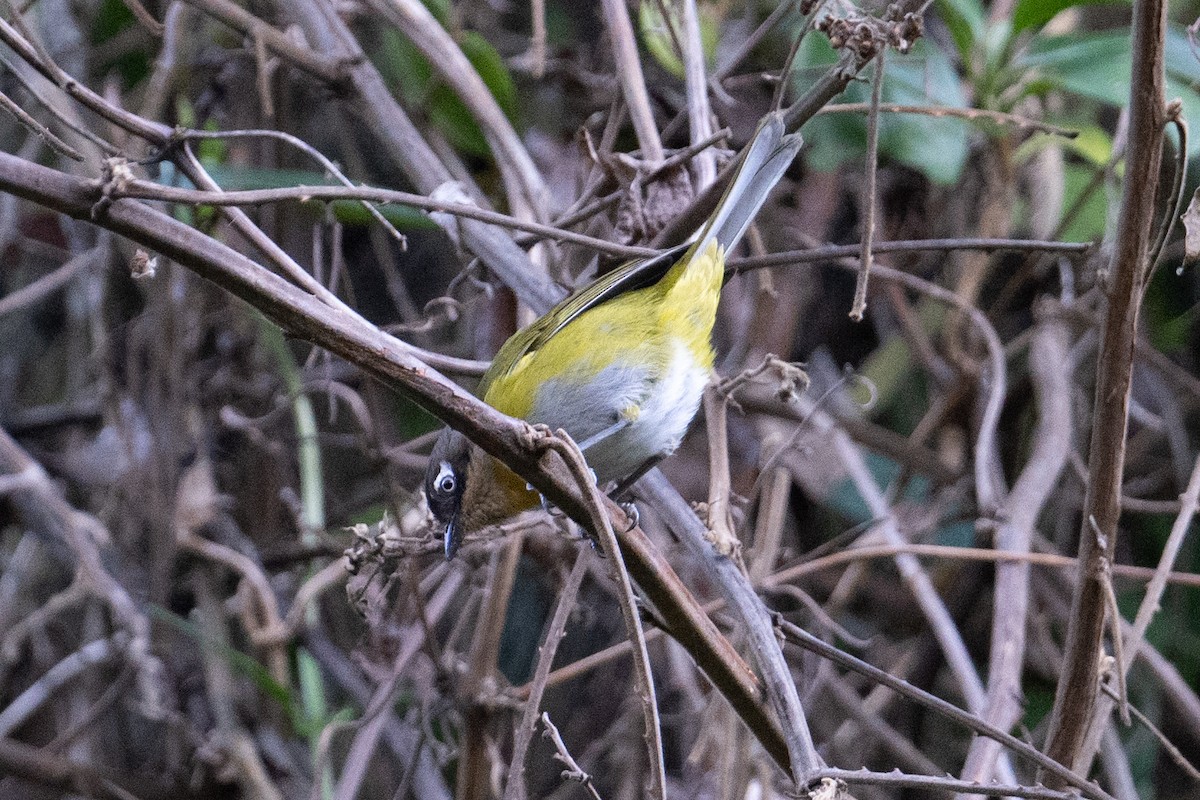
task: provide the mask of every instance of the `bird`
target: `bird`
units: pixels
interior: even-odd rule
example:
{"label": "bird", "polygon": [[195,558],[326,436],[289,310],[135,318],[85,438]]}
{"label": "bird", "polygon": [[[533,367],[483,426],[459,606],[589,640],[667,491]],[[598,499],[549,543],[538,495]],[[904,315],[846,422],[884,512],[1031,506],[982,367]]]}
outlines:
{"label": "bird", "polygon": [[[697,412],[715,360],[711,337],[724,278],[726,255],[733,250],[802,145],[799,134],[786,134],[781,114],[773,111],[760,122],[716,209],[689,241],[655,256],[623,264],[567,298],[502,344],[476,391],[483,400],[504,414],[565,432],[577,443],[600,486],[618,482],[616,495],[678,447]],[[466,535],[542,504],[541,496],[522,479],[450,427],[441,432],[431,452],[423,485],[427,504],[443,537],[445,558],[453,558]]]}

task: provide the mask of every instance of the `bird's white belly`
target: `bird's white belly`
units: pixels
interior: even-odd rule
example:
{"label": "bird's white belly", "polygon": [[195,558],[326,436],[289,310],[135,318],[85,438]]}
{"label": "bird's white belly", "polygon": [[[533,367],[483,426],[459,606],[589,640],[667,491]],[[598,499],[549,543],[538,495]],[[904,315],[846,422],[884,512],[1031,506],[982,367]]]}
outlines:
{"label": "bird's white belly", "polygon": [[655,381],[648,367],[613,363],[585,382],[565,380],[548,382],[539,389],[529,421],[567,430],[576,442],[583,443],[611,429],[611,433],[586,448],[586,458],[601,483],[627,478],[648,462],[670,454],[678,447],[698,409],[708,377],[708,370],[699,363],[682,340],[671,340],[666,366]]}

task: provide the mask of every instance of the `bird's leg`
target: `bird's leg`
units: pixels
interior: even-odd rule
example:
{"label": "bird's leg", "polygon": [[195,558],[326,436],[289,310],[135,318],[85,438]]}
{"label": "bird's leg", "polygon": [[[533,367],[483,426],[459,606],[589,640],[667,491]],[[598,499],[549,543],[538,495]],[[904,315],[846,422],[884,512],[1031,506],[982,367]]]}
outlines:
{"label": "bird's leg", "polygon": [[616,487],[608,495],[619,505],[629,500],[629,494],[634,484],[642,477],[657,465],[666,456],[662,455],[656,455],[647,460],[631,474],[617,483]]}
{"label": "bird's leg", "polygon": [[638,526],[640,522],[640,513],[630,496],[630,492],[634,484],[661,461],[665,456],[658,455],[649,459],[630,475],[618,482],[617,486],[609,493],[609,497],[623,509],[630,520],[629,531]]}

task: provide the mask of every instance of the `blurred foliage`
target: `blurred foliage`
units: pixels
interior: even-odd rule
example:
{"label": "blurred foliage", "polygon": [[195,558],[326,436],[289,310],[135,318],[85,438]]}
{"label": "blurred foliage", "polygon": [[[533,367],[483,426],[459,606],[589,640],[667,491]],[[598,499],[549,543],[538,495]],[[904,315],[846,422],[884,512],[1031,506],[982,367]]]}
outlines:
{"label": "blurred foliage", "polygon": [[[490,152],[487,142],[466,106],[449,87],[434,75],[431,65],[417,47],[393,29],[385,28],[380,33],[380,45],[374,56],[381,72],[409,107],[424,109],[455,148],[477,157],[487,157]],[[512,77],[499,53],[481,34],[474,31],[463,31],[456,38],[457,44],[506,114],[514,120],[517,115],[516,88]]]}
{"label": "blurred foliage", "polygon": [[[660,3],[655,0],[642,0],[638,7],[638,20],[641,38],[649,53],[666,71],[682,81],[685,70],[680,53],[680,42],[684,41],[682,12],[680,5]],[[698,10],[701,35],[701,44],[707,65],[711,67],[716,49],[719,32],[715,6],[701,5]]]}
{"label": "blurred foliage", "polygon": [[[93,44],[100,45],[112,41],[124,32],[134,29],[137,25],[134,15],[122,0],[102,0],[96,20],[90,31],[90,39]],[[125,87],[132,87],[148,77],[151,70],[152,59],[149,52],[141,48],[124,51],[102,64],[104,70],[115,70],[120,76]]]}

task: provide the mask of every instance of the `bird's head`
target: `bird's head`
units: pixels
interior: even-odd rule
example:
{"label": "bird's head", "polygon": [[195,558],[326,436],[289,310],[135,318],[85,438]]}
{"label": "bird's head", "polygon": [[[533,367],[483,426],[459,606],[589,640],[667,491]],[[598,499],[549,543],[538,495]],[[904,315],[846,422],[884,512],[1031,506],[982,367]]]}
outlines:
{"label": "bird's head", "polygon": [[469,466],[471,446],[466,437],[450,428],[446,428],[440,434],[431,453],[426,472],[424,489],[428,505],[443,535],[446,558],[452,558],[460,545],[464,534],[462,508]]}
{"label": "bird's head", "polygon": [[462,433],[446,427],[441,433],[431,452],[425,475],[424,490],[428,505],[443,536],[446,558],[453,558],[467,533],[472,533],[537,505],[539,497],[517,475],[475,446]]}

